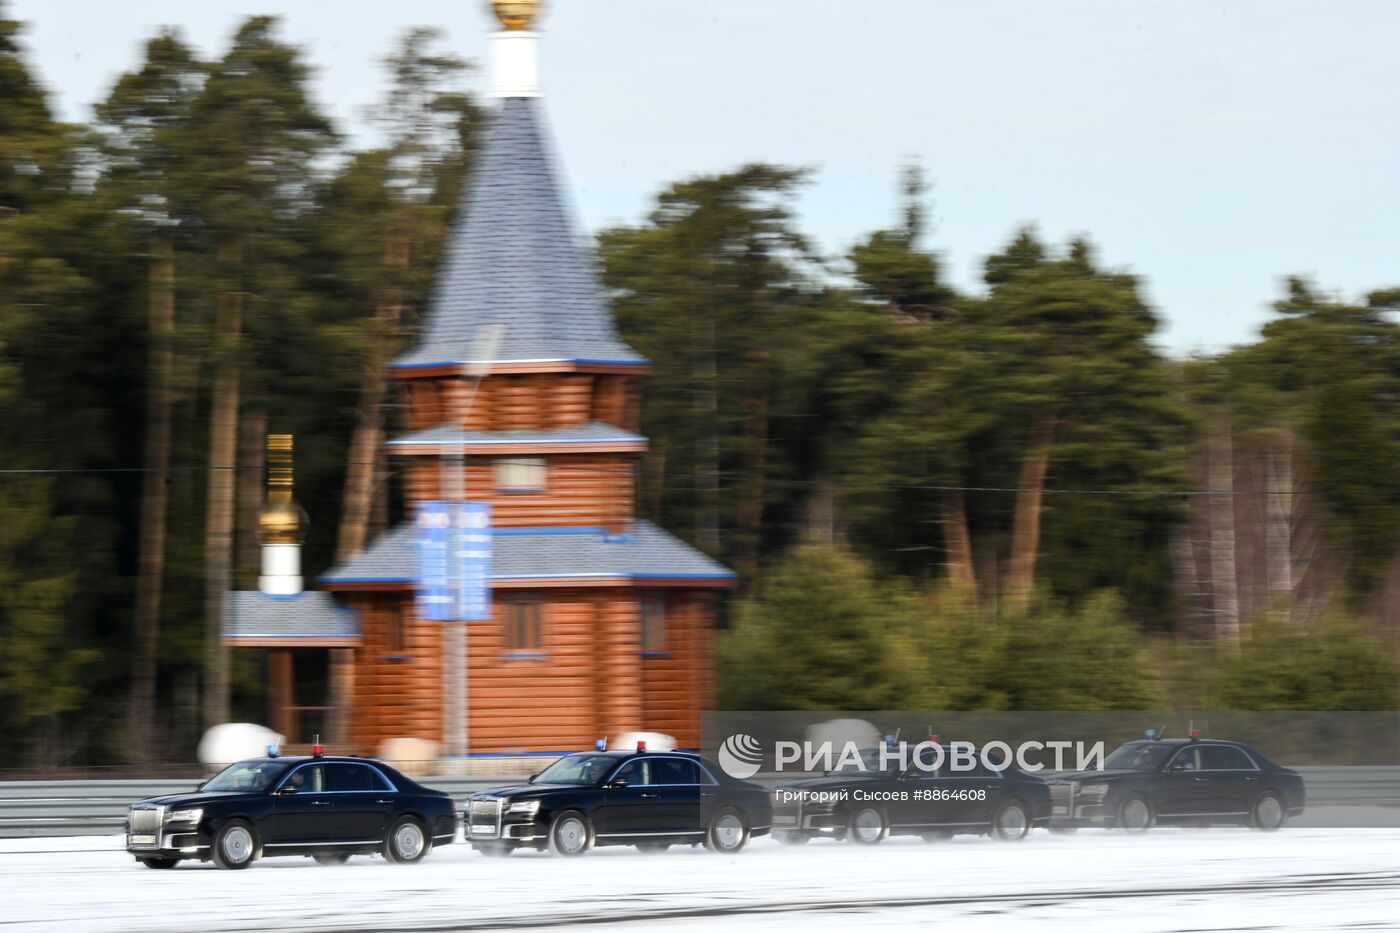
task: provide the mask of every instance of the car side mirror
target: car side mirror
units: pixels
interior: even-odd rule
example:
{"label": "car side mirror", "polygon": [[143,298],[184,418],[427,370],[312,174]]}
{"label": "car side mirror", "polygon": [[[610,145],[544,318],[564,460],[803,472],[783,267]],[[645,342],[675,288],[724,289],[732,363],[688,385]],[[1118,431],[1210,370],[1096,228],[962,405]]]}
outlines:
{"label": "car side mirror", "polygon": [[299,792],[299,788],[295,785],[287,784],[276,791],[277,796],[283,796],[294,795]]}
{"label": "car side mirror", "polygon": [[623,789],[630,785],[626,778],[618,778],[609,783],[609,789]]}
{"label": "car side mirror", "polygon": [[1180,763],[1171,765],[1168,770],[1173,773],[1182,772],[1187,770],[1185,763]]}

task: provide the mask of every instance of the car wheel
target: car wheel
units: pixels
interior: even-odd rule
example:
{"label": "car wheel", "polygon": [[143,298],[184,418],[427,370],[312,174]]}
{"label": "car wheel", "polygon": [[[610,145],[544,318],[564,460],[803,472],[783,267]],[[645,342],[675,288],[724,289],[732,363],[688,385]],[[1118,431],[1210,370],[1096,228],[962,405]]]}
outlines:
{"label": "car wheel", "polygon": [[479,843],[474,845],[474,848],[484,856],[494,858],[501,858],[509,856],[514,850],[513,846],[505,845],[497,843]]}
{"label": "car wheel", "polygon": [[850,841],[863,845],[874,845],[885,839],[889,832],[889,828],[884,816],[878,808],[867,807],[856,811],[851,817],[847,834]]}
{"label": "car wheel", "polygon": [[724,810],[714,816],[710,823],[705,839],[705,846],[712,852],[728,854],[735,853],[742,849],[748,838],[748,830],[739,814],[732,810]]}
{"label": "car wheel", "polygon": [[1139,834],[1147,831],[1153,825],[1153,815],[1150,807],[1145,799],[1135,796],[1127,800],[1120,806],[1117,823],[1118,828],[1129,834]]}
{"label": "car wheel", "polygon": [[640,852],[651,854],[657,854],[666,852],[670,848],[670,843],[661,843],[652,842],[648,843],[639,843],[635,846]]}
{"label": "car wheel", "polygon": [[426,856],[430,848],[430,843],[422,823],[414,817],[404,815],[392,823],[386,835],[383,849],[386,860],[398,864],[407,864],[419,861]]}
{"label": "car wheel", "polygon": [[778,831],[772,833],[773,838],[781,845],[790,846],[804,845],[808,842],[810,837],[804,833],[785,831]]}
{"label": "car wheel", "polygon": [[921,833],[920,836],[925,843],[932,843],[945,842],[952,839],[953,833],[949,831],[931,831]]}
{"label": "car wheel", "polygon": [[257,843],[255,830],[250,824],[242,820],[230,820],[221,827],[214,837],[211,854],[214,862],[220,869],[235,870],[245,869],[255,860],[257,853]]}
{"label": "car wheel", "polygon": [[152,869],[170,869],[176,866],[180,860],[173,858],[139,858],[137,861],[145,867]]}
{"label": "car wheel", "polygon": [[1286,817],[1286,809],[1281,799],[1274,792],[1265,792],[1256,801],[1251,813],[1250,827],[1256,831],[1267,832],[1274,832],[1282,826]]}
{"label": "car wheel", "polygon": [[587,818],[579,811],[566,811],[557,815],[551,823],[548,840],[548,847],[551,854],[563,857],[576,857],[585,853],[592,846],[593,836]]}
{"label": "car wheel", "polygon": [[315,861],[319,864],[329,866],[342,865],[346,863],[350,857],[350,853],[317,853],[312,856]]}
{"label": "car wheel", "polygon": [[1024,805],[1019,801],[1013,800],[1003,805],[996,813],[992,829],[994,837],[1003,841],[1020,841],[1028,835],[1032,825],[1030,817]]}

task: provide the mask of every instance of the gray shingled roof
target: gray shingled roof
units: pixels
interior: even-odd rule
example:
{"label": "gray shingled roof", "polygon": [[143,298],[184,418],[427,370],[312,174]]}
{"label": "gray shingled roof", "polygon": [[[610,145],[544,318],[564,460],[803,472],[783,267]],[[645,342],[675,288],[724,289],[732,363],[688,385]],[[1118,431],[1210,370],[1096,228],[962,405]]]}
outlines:
{"label": "gray shingled roof", "polygon": [[603,296],[592,257],[575,234],[555,174],[543,132],[542,102],[532,98],[507,98],[492,119],[475,162],[429,298],[425,324],[417,347],[394,363],[397,368],[483,361],[469,359],[474,336],[483,325],[504,324],[507,328],[491,362],[564,361],[643,363],[647,361],[619,339]]}
{"label": "gray shingled roof", "polygon": [[[733,572],[651,523],[638,521],[630,534],[610,535],[598,528],[495,529],[493,535],[492,580],[570,577],[690,577],[712,579],[733,578]],[[365,552],[321,576],[322,582],[412,582],[418,577],[415,528],[407,521],[376,540]]]}
{"label": "gray shingled roof", "polygon": [[525,430],[465,431],[451,424],[444,424],[398,437],[390,441],[389,445],[447,444],[451,445],[605,443],[610,442],[643,442],[647,438],[605,422],[592,421],[569,427],[540,431]]}
{"label": "gray shingled roof", "polygon": [[329,592],[305,591],[295,596],[269,596],[257,591],[232,591],[225,594],[222,620],[224,637],[313,638],[339,638],[358,637],[360,633],[358,619],[353,611],[340,605]]}

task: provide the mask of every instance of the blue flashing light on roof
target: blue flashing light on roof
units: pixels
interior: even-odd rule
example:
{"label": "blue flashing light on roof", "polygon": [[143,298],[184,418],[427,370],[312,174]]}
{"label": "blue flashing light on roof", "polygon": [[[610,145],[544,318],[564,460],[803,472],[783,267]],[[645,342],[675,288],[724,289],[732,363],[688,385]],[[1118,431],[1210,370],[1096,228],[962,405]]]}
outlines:
{"label": "blue flashing light on roof", "polygon": [[267,757],[272,758],[278,757],[279,752],[277,744],[271,744],[267,746],[266,751]]}
{"label": "blue flashing light on roof", "polygon": [[1148,741],[1155,741],[1157,738],[1157,731],[1150,728],[1145,731],[1145,739]]}
{"label": "blue flashing light on roof", "polygon": [[595,749],[600,752],[605,751],[606,749],[606,738],[601,738],[596,740],[595,745]]}

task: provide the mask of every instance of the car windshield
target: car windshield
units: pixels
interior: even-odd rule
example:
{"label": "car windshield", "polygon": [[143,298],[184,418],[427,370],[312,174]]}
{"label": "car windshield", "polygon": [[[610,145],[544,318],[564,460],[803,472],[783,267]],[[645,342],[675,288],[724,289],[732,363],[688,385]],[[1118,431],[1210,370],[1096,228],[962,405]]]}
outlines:
{"label": "car windshield", "polygon": [[233,791],[258,792],[267,790],[286,770],[288,766],[285,762],[265,760],[249,760],[232,764],[216,775],[203,785],[201,790],[215,792]]}
{"label": "car windshield", "polygon": [[848,756],[838,757],[835,767],[825,773],[828,775],[883,774],[893,766],[893,760],[888,768],[882,762],[881,750],[876,748],[860,749],[860,761],[857,762]]}
{"label": "car windshield", "polygon": [[577,785],[582,786],[598,784],[618,763],[618,758],[614,756],[595,754],[576,754],[562,758],[536,776],[534,783],[547,784]]}
{"label": "car windshield", "polygon": [[1173,746],[1153,743],[1130,743],[1121,746],[1108,755],[1104,763],[1104,770],[1157,771],[1173,750]]}

